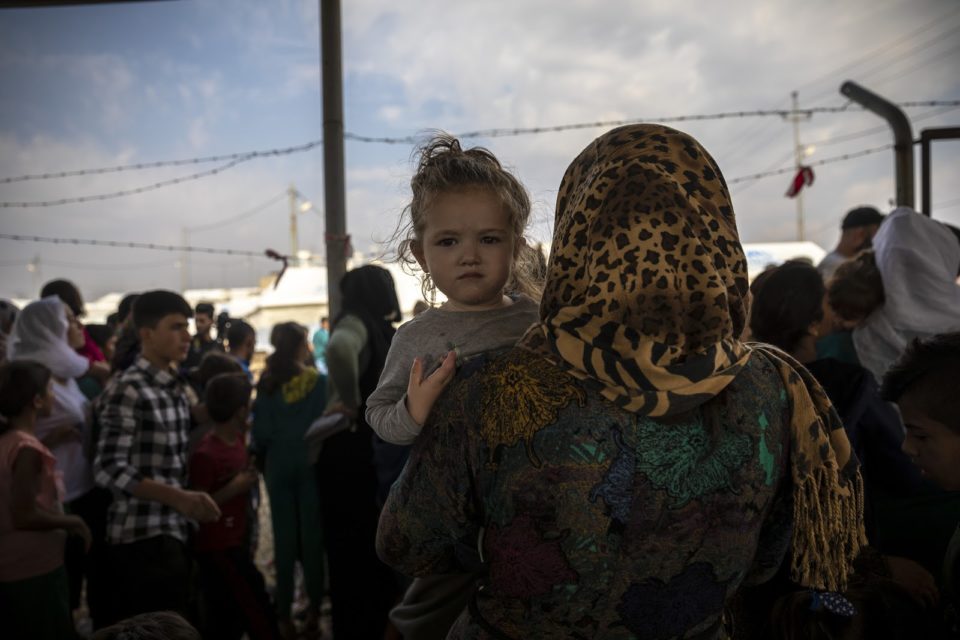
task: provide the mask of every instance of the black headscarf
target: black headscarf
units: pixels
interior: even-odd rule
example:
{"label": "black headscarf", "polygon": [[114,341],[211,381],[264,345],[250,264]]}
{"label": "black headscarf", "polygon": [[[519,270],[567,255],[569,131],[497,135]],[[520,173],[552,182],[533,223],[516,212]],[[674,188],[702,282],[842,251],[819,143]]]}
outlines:
{"label": "black headscarf", "polygon": [[340,283],[342,298],[342,310],[334,322],[333,331],[344,316],[353,315],[362,321],[367,331],[370,360],[359,381],[361,395],[364,401],[375,388],[379,380],[395,330],[392,323],[400,319],[401,313],[392,276],[386,269],[375,265],[366,265],[352,270],[345,274]]}

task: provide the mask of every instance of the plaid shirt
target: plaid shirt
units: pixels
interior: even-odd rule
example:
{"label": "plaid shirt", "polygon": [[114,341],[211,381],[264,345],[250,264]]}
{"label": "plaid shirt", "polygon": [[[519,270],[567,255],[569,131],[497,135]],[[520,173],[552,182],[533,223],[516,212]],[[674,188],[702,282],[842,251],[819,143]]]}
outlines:
{"label": "plaid shirt", "polygon": [[114,497],[108,514],[107,540],[115,544],[129,543],[161,535],[169,535],[186,542],[188,523],[183,516],[170,507],[155,501],[137,499],[131,494],[142,479],[149,479],[180,488],[184,487],[186,480],[186,452],[190,421],[190,408],[184,385],[172,370],[160,370],[142,356],[109,385],[98,403],[98,418],[101,430],[94,463],[96,483],[112,490]]}

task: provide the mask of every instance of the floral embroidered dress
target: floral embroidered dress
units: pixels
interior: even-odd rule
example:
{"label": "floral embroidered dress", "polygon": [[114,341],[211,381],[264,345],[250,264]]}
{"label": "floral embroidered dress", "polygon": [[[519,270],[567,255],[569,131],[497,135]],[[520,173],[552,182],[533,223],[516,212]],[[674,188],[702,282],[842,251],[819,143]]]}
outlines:
{"label": "floral embroidered dress", "polygon": [[[464,565],[459,559],[482,544],[489,569],[489,580],[477,596],[477,609],[484,620],[510,638],[637,638],[717,637],[724,604],[742,583],[768,580],[780,564],[790,540],[789,480],[785,478],[785,457],[789,449],[788,404],[771,362],[754,358],[731,385],[728,396],[666,424],[619,409],[559,369],[523,350],[514,349],[457,382],[435,410],[440,419],[424,432],[381,517],[380,554],[400,572],[418,576],[459,571]],[[463,612],[451,638],[493,638],[470,612]]]}
{"label": "floral embroidered dress", "polygon": [[710,639],[726,637],[723,613],[740,585],[766,582],[785,563],[794,582],[821,590],[843,590],[863,538],[861,480],[839,417],[814,379],[781,351],[740,342],[746,314],[746,267],[726,186],[714,161],[693,138],[665,126],[637,125],[613,130],[591,143],[568,168],[558,196],[556,226],[539,320],[514,349],[464,368],[434,409],[384,507],[378,534],[378,552],[395,570],[416,576],[485,569],[474,599],[454,625],[448,638],[575,638]]}

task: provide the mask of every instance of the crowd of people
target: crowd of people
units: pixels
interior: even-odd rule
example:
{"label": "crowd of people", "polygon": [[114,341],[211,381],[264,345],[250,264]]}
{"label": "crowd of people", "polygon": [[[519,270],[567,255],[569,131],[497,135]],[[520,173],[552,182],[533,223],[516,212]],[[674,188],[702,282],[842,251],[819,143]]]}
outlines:
{"label": "crowd of people", "polygon": [[[125,297],[105,325],[85,324],[82,293],[68,280],[51,281],[22,309],[0,301],[0,636],[15,638],[75,638],[81,610],[90,614],[93,638],[320,638],[350,639],[651,638],[960,638],[960,411],[960,232],[903,206],[886,215],[864,206],[843,218],[841,242],[818,266],[798,259],[770,267],[750,283],[729,192],[717,163],[693,137],[661,125],[629,125],[601,135],[571,162],[560,186],[549,262],[524,239],[532,208],[526,189],[491,152],[440,134],[422,148],[396,238],[400,260],[422,272],[425,303],[404,325],[390,273],[374,264],[350,270],[340,284],[342,308],[313,335],[294,321],[274,326],[264,366],[250,368],[257,347],[254,327],[162,289]],[[264,539],[272,540],[272,564],[259,567],[254,555]],[[269,537],[257,517],[264,501],[270,506]]]}

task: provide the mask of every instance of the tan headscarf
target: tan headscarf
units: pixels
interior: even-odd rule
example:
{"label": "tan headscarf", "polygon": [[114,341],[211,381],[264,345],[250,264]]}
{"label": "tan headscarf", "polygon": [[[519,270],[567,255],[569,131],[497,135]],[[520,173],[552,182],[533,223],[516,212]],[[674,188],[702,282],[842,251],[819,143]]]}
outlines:
{"label": "tan headscarf", "polygon": [[863,543],[861,479],[840,421],[819,385],[785,354],[770,347],[749,346],[738,340],[746,321],[747,270],[727,186],[716,163],[694,138],[660,125],[632,125],[612,130],[593,141],[567,169],[558,196],[554,237],[541,306],[541,321],[521,340],[521,346],[546,357],[604,397],[629,411],[657,418],[689,412],[724,391],[751,357],[768,357],[780,372],[792,407],[791,450],[795,528],[791,560],[792,578],[805,586],[834,590],[844,587],[853,560]]}

